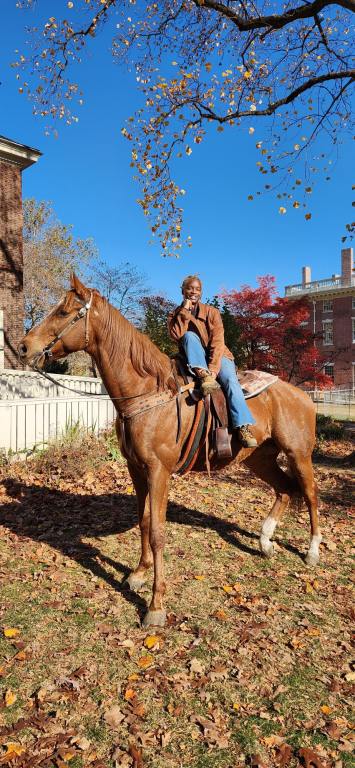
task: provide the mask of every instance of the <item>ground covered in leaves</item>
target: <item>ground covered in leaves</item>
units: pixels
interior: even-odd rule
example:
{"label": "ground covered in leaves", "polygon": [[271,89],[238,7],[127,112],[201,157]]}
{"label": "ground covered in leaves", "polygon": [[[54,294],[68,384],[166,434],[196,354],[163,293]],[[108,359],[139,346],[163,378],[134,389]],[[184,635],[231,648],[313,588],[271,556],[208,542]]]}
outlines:
{"label": "ground covered in leaves", "polygon": [[315,460],[321,500],[323,540],[320,566],[313,572],[302,561],[310,535],[306,509],[292,508],[276,533],[277,553],[271,562],[259,556],[258,533],[271,502],[270,490],[241,467],[210,479],[205,474],[172,479],[168,516],[166,555],[168,624],[164,630],[145,632],[139,624],[150,596],[151,580],[139,595],[124,588],[123,580],[138,561],[140,536],[136,524],[135,497],[127,470],[113,442],[89,438],[59,446],[30,460],[3,466],[0,470],[1,531],[0,550],[1,605],[0,670],[2,689],[0,716],[0,764],[18,767],[133,768],[235,768],[239,766],[334,766],[340,768],[350,765],[354,741],[351,729],[350,699],[354,692],[355,672],[350,659],[351,587],[351,443],[325,441]]}

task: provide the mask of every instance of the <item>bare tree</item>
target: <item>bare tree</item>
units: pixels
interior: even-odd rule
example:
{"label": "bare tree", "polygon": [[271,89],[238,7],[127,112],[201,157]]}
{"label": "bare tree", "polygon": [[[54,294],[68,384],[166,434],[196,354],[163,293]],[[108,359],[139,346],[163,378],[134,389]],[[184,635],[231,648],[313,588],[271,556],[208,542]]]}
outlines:
{"label": "bare tree", "polygon": [[[185,193],[171,177],[171,161],[177,155],[191,155],[194,147],[203,141],[207,127],[215,124],[219,132],[230,126],[245,126],[252,137],[258,124],[268,138],[255,142],[261,156],[257,163],[265,189],[277,189],[276,195],[282,202],[278,211],[286,213],[286,204],[304,210],[305,219],[312,217],[308,207],[312,174],[322,169],[329,176],[329,153],[351,127],[349,92],[355,76],[352,59],[354,39],[351,13],[355,10],[355,0],[288,0],[281,4],[275,0],[164,0],[154,3],[132,0],[78,0],[65,3],[65,16],[50,17],[44,27],[33,30],[31,56],[22,55],[17,65],[25,70],[25,80],[20,89],[30,95],[37,113],[71,122],[78,119],[73,103],[83,99],[78,84],[70,80],[71,65],[81,60],[88,41],[97,36],[105,24],[111,24],[113,32],[112,47],[114,58],[134,67],[138,84],[144,95],[144,105],[121,132],[131,142],[132,163],[142,187],[140,203],[145,214],[151,217],[151,230],[160,237],[164,252],[176,252],[181,246],[182,210],[179,196]],[[294,172],[297,164],[301,170],[299,179]],[[22,0],[22,6],[31,5],[31,0]],[[322,144],[315,142],[322,135]]]}
{"label": "bare tree", "polygon": [[149,291],[146,281],[146,276],[138,270],[136,266],[128,262],[123,262],[117,266],[112,266],[103,260],[99,260],[92,270],[92,274],[95,285],[104,297],[121,311],[123,315],[132,322],[138,324],[142,311],[141,300]]}

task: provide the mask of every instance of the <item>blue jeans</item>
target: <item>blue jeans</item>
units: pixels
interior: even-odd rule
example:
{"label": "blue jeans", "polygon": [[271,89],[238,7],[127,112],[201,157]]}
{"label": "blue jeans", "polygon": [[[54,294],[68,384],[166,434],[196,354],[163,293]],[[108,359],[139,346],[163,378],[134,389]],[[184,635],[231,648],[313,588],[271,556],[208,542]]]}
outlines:
{"label": "blue jeans", "polygon": [[[251,425],[256,423],[246,403],[240,384],[238,380],[234,361],[222,356],[220,371],[217,376],[217,380],[220,384],[226,396],[228,404],[233,428],[239,427],[245,425]],[[198,368],[208,370],[208,366],[206,356],[206,352],[198,335],[191,331],[187,331],[181,339],[180,342],[187,358],[190,369]]]}

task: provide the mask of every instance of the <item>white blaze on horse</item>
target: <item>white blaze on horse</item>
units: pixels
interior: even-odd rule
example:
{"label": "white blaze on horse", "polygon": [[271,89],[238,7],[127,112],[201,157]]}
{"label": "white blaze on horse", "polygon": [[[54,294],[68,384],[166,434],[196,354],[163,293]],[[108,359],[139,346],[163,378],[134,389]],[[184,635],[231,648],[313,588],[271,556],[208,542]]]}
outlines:
{"label": "white blaze on horse", "polygon": [[[154,564],[154,579],[152,599],[144,620],[144,625],[164,625],[166,616],[163,599],[166,588],[163,567],[166,511],[170,478],[176,468],[190,434],[196,407],[187,390],[178,396],[171,361],[147,337],[136,329],[96,291],[85,286],[73,274],[70,289],[59,303],[42,322],[25,336],[19,346],[19,354],[23,362],[33,366],[42,366],[46,359],[57,360],[72,352],[86,350],[93,358],[117,411],[117,434],[136,491],[141,539],[141,555],[139,563],[127,579],[130,589],[139,589],[145,581],[147,570]],[[260,538],[261,551],[268,557],[273,554],[272,535],[294,492],[302,496],[309,510],[311,529],[311,540],[305,562],[314,566],[319,560],[320,533],[317,506],[317,493],[311,458],[315,440],[315,409],[307,394],[288,383],[278,380],[271,387],[249,401],[251,411],[257,422],[253,429],[258,441],[257,448],[241,448],[236,438],[232,439],[232,462],[242,462],[260,478],[271,486],[276,495],[272,509],[262,526]],[[277,457],[282,452],[286,455],[292,475],[285,473],[278,464]],[[177,396],[181,401],[181,430],[177,440]]]}

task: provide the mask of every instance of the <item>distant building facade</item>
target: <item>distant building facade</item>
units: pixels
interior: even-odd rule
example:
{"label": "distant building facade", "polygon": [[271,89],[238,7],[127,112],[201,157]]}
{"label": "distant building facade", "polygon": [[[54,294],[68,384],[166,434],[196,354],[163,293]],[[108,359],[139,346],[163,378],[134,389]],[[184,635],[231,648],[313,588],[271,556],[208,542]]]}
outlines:
{"label": "distant building facade", "polygon": [[17,346],[23,334],[24,312],[23,281],[23,240],[22,231],[23,227],[22,204],[22,171],[33,164],[42,155],[39,151],[0,136],[0,370],[7,368],[22,368],[17,359]]}
{"label": "distant building facade", "polygon": [[316,341],[316,345],[319,350],[324,361],[324,372],[332,378],[335,387],[343,389],[355,389],[355,275],[353,261],[353,248],[346,248],[341,251],[341,275],[335,274],[330,278],[315,281],[311,281],[311,270],[309,266],[302,268],[302,283],[285,287],[285,296],[291,300],[307,295],[310,305],[310,317],[307,325],[313,332],[319,335]]}

